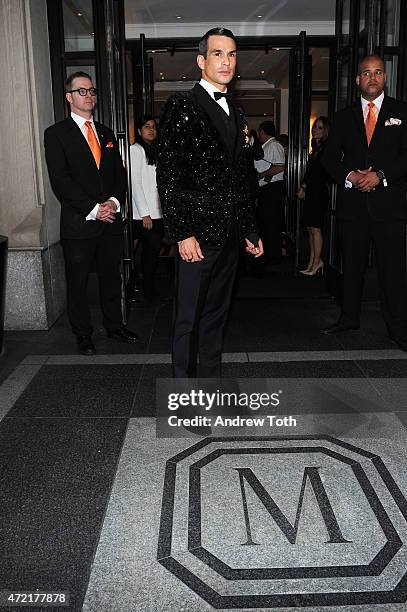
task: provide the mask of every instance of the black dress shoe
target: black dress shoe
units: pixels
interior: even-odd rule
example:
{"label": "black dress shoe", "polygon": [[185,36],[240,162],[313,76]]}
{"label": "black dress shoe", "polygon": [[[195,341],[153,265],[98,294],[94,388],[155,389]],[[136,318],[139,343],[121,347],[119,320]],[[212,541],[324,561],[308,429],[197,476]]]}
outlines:
{"label": "black dress shoe", "polygon": [[141,342],[141,338],[137,334],[125,327],[117,330],[111,330],[106,332],[108,337],[122,342],[131,343],[136,343]]}
{"label": "black dress shoe", "polygon": [[329,326],[323,330],[322,329],[322,333],[329,335],[330,334],[336,334],[351,330],[356,330],[360,329],[360,325],[355,325],[337,322]]}
{"label": "black dress shoe", "polygon": [[78,336],[77,338],[78,352],[84,355],[88,356],[95,355],[96,351],[95,347],[92,341],[90,336]]}

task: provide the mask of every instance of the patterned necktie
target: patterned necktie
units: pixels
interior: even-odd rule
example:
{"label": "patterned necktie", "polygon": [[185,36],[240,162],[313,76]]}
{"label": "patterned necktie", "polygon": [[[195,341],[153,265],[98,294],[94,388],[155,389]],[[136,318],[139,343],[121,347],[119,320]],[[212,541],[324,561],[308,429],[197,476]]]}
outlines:
{"label": "patterned necktie", "polygon": [[365,128],[368,145],[370,145],[371,140],[375,129],[377,119],[375,112],[375,107],[374,103],[370,101],[368,104],[369,110],[365,122]]}
{"label": "patterned necktie", "polygon": [[100,145],[93,130],[91,121],[86,121],[85,124],[87,128],[87,140],[93,156],[95,160],[96,164],[99,169],[100,166],[101,154],[101,150]]}

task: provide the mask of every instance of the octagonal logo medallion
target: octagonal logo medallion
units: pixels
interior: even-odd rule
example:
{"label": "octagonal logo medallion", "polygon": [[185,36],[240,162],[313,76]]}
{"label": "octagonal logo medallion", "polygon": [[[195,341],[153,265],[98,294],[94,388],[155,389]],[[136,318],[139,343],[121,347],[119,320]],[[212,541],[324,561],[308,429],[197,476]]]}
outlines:
{"label": "octagonal logo medallion", "polygon": [[407,598],[407,501],[382,459],[375,454],[328,436],[263,437],[207,438],[167,460],[158,549],[158,561],[215,608],[267,608],[289,606],[345,605],[404,602]]}

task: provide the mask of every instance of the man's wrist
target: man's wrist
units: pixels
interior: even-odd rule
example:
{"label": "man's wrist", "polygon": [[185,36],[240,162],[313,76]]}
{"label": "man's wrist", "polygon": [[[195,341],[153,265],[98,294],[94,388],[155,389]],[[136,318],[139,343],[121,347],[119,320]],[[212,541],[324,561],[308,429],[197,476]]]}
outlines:
{"label": "man's wrist", "polygon": [[375,169],[374,171],[379,180],[379,182],[382,182],[383,186],[387,187],[387,181],[385,175],[383,171],[378,169]]}
{"label": "man's wrist", "polygon": [[349,172],[345,178],[345,188],[352,188],[353,186],[353,184],[351,180],[350,179],[351,175],[356,171],[353,170]]}

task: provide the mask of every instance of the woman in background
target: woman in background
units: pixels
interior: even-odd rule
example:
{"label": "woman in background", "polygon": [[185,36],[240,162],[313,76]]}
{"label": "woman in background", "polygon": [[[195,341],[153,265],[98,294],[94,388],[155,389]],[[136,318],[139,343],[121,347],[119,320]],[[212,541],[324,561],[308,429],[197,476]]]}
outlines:
{"label": "woman in background", "polygon": [[303,225],[307,228],[309,236],[309,259],[307,269],[299,271],[304,275],[314,276],[323,270],[323,263],[321,256],[323,242],[322,231],[325,216],[329,200],[328,177],[322,165],[321,161],[329,131],[328,117],[318,116],[314,122],[312,128],[312,139],[311,144],[312,150],[308,160],[305,174],[297,194],[299,198],[304,200],[303,215]]}
{"label": "woman in background", "polygon": [[154,285],[153,279],[164,233],[162,215],[156,183],[156,149],[157,127],[155,119],[146,115],[136,126],[135,144],[130,147],[133,220],[133,233],[135,238],[141,239],[142,245],[141,265],[142,269],[144,298],[149,301],[157,295]]}

